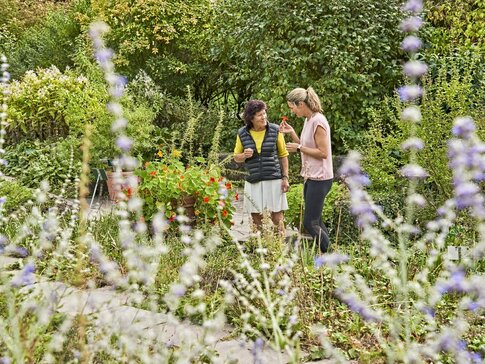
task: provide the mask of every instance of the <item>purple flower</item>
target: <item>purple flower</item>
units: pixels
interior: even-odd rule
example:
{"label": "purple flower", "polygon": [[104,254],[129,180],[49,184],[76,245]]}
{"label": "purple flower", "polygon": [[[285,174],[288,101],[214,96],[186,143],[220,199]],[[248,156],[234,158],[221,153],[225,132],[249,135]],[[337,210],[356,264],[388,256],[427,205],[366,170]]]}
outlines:
{"label": "purple flower", "polygon": [[34,273],[36,268],[35,269],[35,265],[33,262],[29,262],[24,266],[23,270],[16,275],[11,281],[11,285],[15,287],[19,287],[33,284],[35,281],[35,277]]}
{"label": "purple flower", "polygon": [[459,117],[455,119],[454,125],[452,129],[452,133],[456,136],[462,137],[462,138],[466,139],[470,138],[473,133],[475,130],[475,125],[472,118],[470,117]]}
{"label": "purple flower", "polygon": [[122,151],[127,152],[131,149],[133,145],[133,141],[129,138],[128,137],[123,135],[124,136],[119,136],[116,141],[116,143],[117,147],[121,149]]}
{"label": "purple flower", "polygon": [[416,137],[413,137],[406,140],[406,141],[402,143],[401,148],[404,150],[422,150],[424,147],[424,141]]}
{"label": "purple flower", "polygon": [[326,254],[319,256],[314,259],[316,268],[320,268],[323,265],[327,265],[333,267],[337,266],[337,265],[348,261],[350,256],[334,253],[331,254]]}
{"label": "purple flower", "polygon": [[476,198],[480,191],[479,187],[475,184],[470,182],[464,183],[459,182],[455,187],[455,197],[456,205],[458,209],[462,209],[473,206],[480,201]]}
{"label": "purple flower", "polygon": [[402,110],[401,115],[402,120],[407,121],[409,121],[415,123],[419,122],[421,119],[421,113],[419,107],[415,106],[409,106]]}
{"label": "purple flower", "polygon": [[401,174],[406,177],[410,179],[424,179],[428,177],[428,173],[420,166],[415,164],[408,164],[401,169]]}
{"label": "purple flower", "polygon": [[104,48],[97,51],[96,50],[95,56],[98,61],[98,62],[103,63],[110,61],[114,54],[113,50]]}
{"label": "purple flower", "polygon": [[403,86],[401,87],[397,90],[400,98],[402,102],[411,101],[412,101],[422,96],[423,91],[421,87],[417,85],[406,85],[408,86]]}
{"label": "purple flower", "polygon": [[431,307],[425,307],[421,309],[422,312],[429,316],[434,318],[435,316],[435,310]]}
{"label": "purple flower", "polygon": [[423,44],[421,40],[417,37],[413,35],[412,35],[405,37],[401,44],[401,47],[404,51],[409,52],[415,52],[419,50],[421,48]]}
{"label": "purple flower", "polygon": [[186,288],[184,285],[180,284],[173,284],[171,288],[171,293],[175,295],[176,297],[180,297],[179,298],[184,296],[186,292]]}
{"label": "purple flower", "polygon": [[403,11],[406,11],[414,13],[418,13],[422,11],[423,9],[423,4],[422,0],[408,0],[404,5],[402,8]]}
{"label": "purple flower", "polygon": [[426,64],[422,62],[418,61],[410,61],[405,64],[403,68],[404,72],[408,77],[413,78],[418,78],[422,76],[427,72],[428,68]]}
{"label": "purple flower", "polygon": [[423,20],[419,17],[415,16],[413,16],[403,20],[400,26],[401,31],[406,32],[414,32],[419,30],[423,24]]}
{"label": "purple flower", "polygon": [[5,197],[0,197],[0,205],[4,204],[7,200],[7,198]]}
{"label": "purple flower", "polygon": [[1,357],[0,360],[0,364],[11,364],[12,361],[11,358],[7,357]]}

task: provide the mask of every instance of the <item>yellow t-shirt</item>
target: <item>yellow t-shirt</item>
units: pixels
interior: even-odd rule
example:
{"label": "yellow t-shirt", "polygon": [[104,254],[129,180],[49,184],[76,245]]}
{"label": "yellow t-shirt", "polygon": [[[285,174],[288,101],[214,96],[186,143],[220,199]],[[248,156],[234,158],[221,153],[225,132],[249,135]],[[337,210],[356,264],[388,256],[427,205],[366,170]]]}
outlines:
{"label": "yellow t-shirt", "polygon": [[[261,154],[261,149],[266,130],[258,131],[250,130],[250,134],[254,140],[256,145],[257,152]],[[285,145],[284,137],[282,133],[278,133],[277,143],[278,155],[279,158],[287,157],[289,154],[286,148],[286,143]],[[234,150],[234,154],[238,154],[244,151],[242,143],[238,134],[237,136],[236,145]]]}

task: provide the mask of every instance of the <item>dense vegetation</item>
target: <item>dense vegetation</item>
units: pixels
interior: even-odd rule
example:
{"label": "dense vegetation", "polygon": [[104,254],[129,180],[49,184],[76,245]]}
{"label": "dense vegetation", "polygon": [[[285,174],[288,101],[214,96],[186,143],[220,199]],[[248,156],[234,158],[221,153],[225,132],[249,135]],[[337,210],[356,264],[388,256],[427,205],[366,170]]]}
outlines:
{"label": "dense vegetation", "polygon": [[[153,255],[159,266],[144,294],[152,300],[138,306],[172,310],[175,315],[199,323],[217,313],[225,304],[221,280],[231,280],[233,272],[250,263],[259,268],[261,258],[274,266],[284,266],[279,257],[286,253],[271,233],[235,246],[223,228],[230,225],[239,182],[226,179],[227,153],[231,154],[244,103],[254,97],[267,101],[270,121],[277,122],[285,115],[299,132],[302,122],[289,113],[284,97],[295,86],[315,87],[332,129],[332,143],[336,164],[349,150],[360,150],[364,169],[371,182],[367,190],[383,212],[400,222],[407,212],[409,181],[401,175],[402,167],[415,162],[425,167],[430,176],[412,188],[426,199],[427,205],[412,212],[415,226],[424,232],[439,208],[455,195],[456,180],[447,155],[455,118],[466,115],[474,119],[478,138],[485,139],[485,0],[426,1],[423,16],[426,25],[420,33],[425,46],[414,56],[430,66],[426,76],[418,81],[426,91],[419,103],[423,121],[412,125],[399,116],[405,106],[395,90],[411,81],[401,72],[408,55],[401,49],[402,1],[348,0],[158,0],[150,1],[106,0],[0,0],[1,9],[8,9],[0,20],[0,53],[7,55],[12,79],[5,101],[8,105],[8,124],[2,152],[2,172],[16,180],[0,180],[0,216],[0,254],[10,241],[19,249],[5,252],[19,258],[26,253],[43,257],[38,269],[45,277],[84,287],[83,279],[98,287],[112,282],[102,261],[87,255],[81,237],[88,231],[97,243],[96,248],[133,284],[138,278],[130,275],[134,263],[124,249],[122,227],[132,226],[143,254],[158,243],[155,232],[143,230],[144,223],[155,221],[162,204],[170,226],[164,239],[170,248],[166,255]],[[299,320],[296,329],[302,332],[301,345],[311,359],[329,356],[310,329],[317,323],[326,323],[328,339],[348,358],[370,363],[389,361],[389,349],[404,350],[399,344],[385,346],[373,327],[335,296],[343,273],[316,267],[311,245],[305,244],[289,261],[291,286],[299,291],[292,303],[298,310]],[[89,133],[90,167],[105,167],[123,148],[116,144],[112,126],[113,112],[105,107],[117,93],[129,124],[125,132],[133,141],[132,155],[137,159],[144,209],[140,214],[132,204],[120,215],[108,215],[89,223],[77,217],[78,210],[69,211],[62,203],[78,197],[83,153],[86,158],[84,137]],[[375,246],[361,235],[363,226],[355,226],[348,185],[339,179],[329,195],[323,214],[333,240],[333,252],[352,256],[352,271],[343,272],[358,285],[366,280],[379,298],[372,305],[399,316],[402,301],[397,284],[376,267]],[[193,209],[198,228],[208,234],[215,230],[220,241],[211,248],[197,246],[191,253],[204,255],[205,263],[196,262],[200,280],[187,290],[205,290],[206,296],[186,295],[174,307],[162,298],[171,293],[189,255],[176,219],[181,197],[185,191],[200,192]],[[88,27],[95,20],[104,20],[110,27],[105,40],[114,53],[113,64],[123,78],[119,89],[110,88],[94,59]],[[429,267],[430,284],[437,283],[440,270],[448,268],[441,258],[428,267],[430,246],[418,247],[419,238],[410,234],[406,278],[417,281]],[[466,210],[458,211],[441,248],[453,246],[473,247],[482,240],[476,219]],[[228,321],[241,331],[248,325],[258,330],[246,335],[253,340],[260,334],[283,345],[295,345],[292,338],[279,337],[254,316],[247,317],[243,298],[225,311]],[[290,165],[292,188],[288,195],[290,209],[285,217],[289,227],[301,228],[301,182],[298,177],[299,157],[291,155]],[[462,337],[471,352],[485,355],[485,327],[483,316],[475,315]],[[445,295],[434,324],[445,329],[460,305],[461,293]],[[429,340],[425,315],[418,310],[412,321],[415,345]],[[402,143],[410,137],[419,137],[426,147],[416,155],[402,149]],[[31,363],[44,354],[52,327],[47,327],[31,358]],[[383,223],[383,238],[397,251],[402,238]],[[67,232],[62,237],[46,238],[52,219]],[[8,316],[2,309],[12,298],[0,289],[0,320]],[[294,313],[282,309],[280,327],[288,328]],[[379,333],[386,338],[395,338],[398,327],[387,326]],[[466,268],[474,274],[483,274],[483,259]],[[436,361],[448,363],[458,359],[444,352]],[[393,255],[386,262],[390,271],[400,265]],[[76,322],[70,335],[82,335],[82,323]],[[406,297],[412,304],[420,299],[418,290]],[[69,199],[47,199],[47,191]],[[271,251],[263,259],[259,243]],[[39,246],[49,246],[46,256],[40,254]],[[129,187],[123,191],[129,199],[133,193]],[[26,312],[25,326],[33,325]],[[32,216],[40,216],[38,224],[32,222]],[[92,360],[103,361],[104,352]],[[205,311],[195,310],[202,301]],[[73,344],[72,352],[83,349]],[[7,349],[0,341],[0,353]],[[133,220],[123,226],[124,218]],[[51,215],[60,212],[57,221]]]}

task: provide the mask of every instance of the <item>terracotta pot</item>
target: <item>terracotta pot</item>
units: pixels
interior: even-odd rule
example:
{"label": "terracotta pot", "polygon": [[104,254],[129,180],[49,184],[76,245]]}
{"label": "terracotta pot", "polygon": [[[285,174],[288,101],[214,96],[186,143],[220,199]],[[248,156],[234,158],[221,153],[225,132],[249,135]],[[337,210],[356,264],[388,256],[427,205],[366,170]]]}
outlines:
{"label": "terracotta pot", "polygon": [[[130,187],[126,180],[128,178],[135,175],[132,171],[127,171],[125,172],[121,172],[121,176],[124,183],[120,184],[115,184],[114,172],[107,172],[107,181],[106,181],[108,189],[109,195],[111,201],[116,203],[119,199],[118,194],[121,191],[128,191],[130,194],[129,189]],[[140,182],[138,176],[137,178],[138,183]]]}

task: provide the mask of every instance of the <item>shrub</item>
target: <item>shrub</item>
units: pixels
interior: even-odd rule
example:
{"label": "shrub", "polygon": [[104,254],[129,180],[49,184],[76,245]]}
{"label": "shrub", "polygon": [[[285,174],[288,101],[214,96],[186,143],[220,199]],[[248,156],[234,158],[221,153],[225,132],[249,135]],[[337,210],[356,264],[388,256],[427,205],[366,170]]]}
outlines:
{"label": "shrub", "polygon": [[17,182],[5,180],[0,180],[0,198],[5,198],[5,202],[0,205],[0,209],[3,209],[3,214],[8,214],[17,209],[21,206],[24,206],[26,202],[33,198],[33,194],[30,189],[25,187],[21,184]]}
{"label": "shrub", "polygon": [[[5,158],[8,163],[3,169],[6,174],[15,178],[22,185],[33,188],[37,188],[43,180],[48,181],[54,193],[61,193],[61,189],[68,188],[65,192],[68,196],[74,196],[77,192],[73,180],[78,177],[81,167],[81,162],[80,141],[76,138],[65,138],[51,143],[36,141],[24,141],[12,146],[6,147]],[[65,179],[70,179],[71,182],[64,186]]]}

